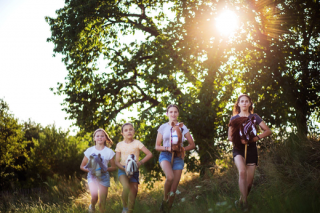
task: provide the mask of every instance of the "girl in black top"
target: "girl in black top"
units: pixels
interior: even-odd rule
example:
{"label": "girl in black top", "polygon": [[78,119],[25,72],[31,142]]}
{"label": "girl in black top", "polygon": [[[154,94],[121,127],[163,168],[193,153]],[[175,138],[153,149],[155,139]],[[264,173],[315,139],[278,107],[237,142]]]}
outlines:
{"label": "girl in black top", "polygon": [[[245,208],[247,208],[247,197],[249,193],[252,186],[254,174],[258,161],[258,157],[256,143],[259,139],[266,137],[272,134],[272,132],[259,115],[253,113],[253,103],[250,97],[245,94],[241,94],[238,98],[234,106],[233,115],[229,122],[239,117],[246,117],[251,118],[253,115],[255,118],[255,124],[260,126],[263,131],[264,132],[253,138],[253,141],[249,143],[245,140],[241,140],[241,146],[235,146],[235,144],[240,144],[233,140],[232,133],[232,126],[229,126],[228,135],[228,140],[234,143],[233,151],[233,155],[234,161],[239,173],[239,187],[241,195],[239,200],[236,201],[236,206],[241,205]],[[244,156],[245,144],[247,144],[247,156],[246,163]]]}

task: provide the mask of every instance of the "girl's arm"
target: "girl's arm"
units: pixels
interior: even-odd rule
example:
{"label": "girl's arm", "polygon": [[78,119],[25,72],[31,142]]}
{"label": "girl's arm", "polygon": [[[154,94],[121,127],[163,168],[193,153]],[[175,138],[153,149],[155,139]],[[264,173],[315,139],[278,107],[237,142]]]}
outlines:
{"label": "girl's arm", "polygon": [[141,150],[142,151],[147,155],[142,159],[142,160],[137,163],[138,167],[139,167],[143,164],[150,160],[152,157],[153,156],[151,152],[144,146],[143,146]]}
{"label": "girl's arm", "polygon": [[87,164],[88,163],[88,159],[85,155],[80,166],[80,168],[82,171],[89,172],[89,170],[84,168]]}
{"label": "girl's arm", "polygon": [[109,167],[108,167],[107,171],[110,172],[115,171],[117,169],[114,158],[113,156],[112,160],[111,158],[109,162],[111,166]]}
{"label": "girl's arm", "polygon": [[189,151],[194,149],[195,148],[195,144],[193,139],[190,133],[190,132],[186,133],[184,136],[187,140],[189,144],[189,145],[184,148],[186,150],[184,151]]}
{"label": "girl's arm", "polygon": [[232,141],[232,129],[231,125],[228,129],[228,139],[231,143]]}
{"label": "girl's arm", "polygon": [[258,140],[268,136],[272,134],[272,132],[269,128],[265,123],[263,120],[259,125],[262,129],[263,131],[264,132],[259,135],[257,136],[259,137],[254,137],[253,140],[254,142],[258,141]]}
{"label": "girl's arm", "polygon": [[161,141],[162,143],[163,138],[162,134],[158,132],[156,142],[155,149],[158,151],[166,151],[171,152],[171,147],[167,147],[161,146]]}
{"label": "girl's arm", "polygon": [[116,152],[116,156],[115,165],[120,169],[124,171],[125,171],[125,170],[121,164],[120,165],[121,152]]}

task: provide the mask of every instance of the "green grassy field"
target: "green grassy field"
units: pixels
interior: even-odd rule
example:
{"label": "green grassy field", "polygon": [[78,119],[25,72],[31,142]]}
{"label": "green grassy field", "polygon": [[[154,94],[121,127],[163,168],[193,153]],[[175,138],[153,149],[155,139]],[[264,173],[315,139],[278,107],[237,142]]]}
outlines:
{"label": "green grassy field", "polygon": [[[248,199],[249,205],[249,212],[265,213],[278,212],[296,213],[303,212],[320,212],[320,148],[319,141],[311,140],[302,142],[292,139],[280,144],[275,144],[267,148],[261,147],[259,157],[259,166],[255,172],[254,185]],[[234,207],[234,201],[239,198],[237,171],[231,159],[231,154],[226,154],[222,160],[217,161],[214,170],[208,170],[204,176],[200,178],[198,173],[183,173],[178,189],[180,193],[176,197],[171,213],[208,212],[242,212]],[[85,178],[81,181],[73,177],[66,178],[55,177],[44,183],[49,191],[45,193],[35,193],[27,196],[14,193],[1,196],[0,212],[86,212],[90,202],[90,194],[88,193]],[[155,182],[153,189],[148,189],[146,183],[140,184],[134,212],[158,212],[163,191],[163,180]],[[107,212],[115,212],[120,213],[122,209],[120,195],[122,191],[122,187],[120,183],[112,178],[107,201]]]}

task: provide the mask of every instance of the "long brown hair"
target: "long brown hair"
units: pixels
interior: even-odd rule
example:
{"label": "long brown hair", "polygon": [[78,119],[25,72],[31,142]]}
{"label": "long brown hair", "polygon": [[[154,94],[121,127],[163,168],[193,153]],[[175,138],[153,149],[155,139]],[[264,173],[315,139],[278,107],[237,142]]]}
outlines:
{"label": "long brown hair", "polygon": [[128,125],[132,126],[132,128],[134,128],[132,123],[126,123],[124,124],[123,124],[121,128],[121,132],[123,133],[123,128]]}
{"label": "long brown hair", "polygon": [[179,113],[179,109],[178,106],[174,104],[171,104],[167,106],[167,114],[169,109],[169,108],[174,107],[178,110]]}
{"label": "long brown hair", "polygon": [[96,146],[96,141],[94,139],[95,136],[98,131],[102,131],[105,135],[106,137],[106,141],[104,143],[105,146],[107,146],[107,142],[108,140],[108,144],[110,147],[113,143],[113,142],[105,130],[101,128],[100,128],[96,130],[95,131],[93,134],[93,139]]}
{"label": "long brown hair", "polygon": [[238,105],[241,98],[245,96],[246,97],[248,98],[251,104],[249,108],[249,113],[252,114],[253,114],[254,111],[252,99],[246,94],[241,94],[238,98],[234,106],[233,112],[233,116],[234,116],[240,113],[241,111],[240,107]]}

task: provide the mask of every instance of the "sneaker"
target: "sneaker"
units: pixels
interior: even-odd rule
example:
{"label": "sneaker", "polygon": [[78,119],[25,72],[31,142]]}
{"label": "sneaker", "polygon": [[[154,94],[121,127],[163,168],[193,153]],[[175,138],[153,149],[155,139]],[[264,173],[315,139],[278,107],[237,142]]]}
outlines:
{"label": "sneaker", "polygon": [[163,200],[162,201],[160,208],[160,213],[167,213],[167,202]]}
{"label": "sneaker", "polygon": [[123,207],[123,209],[121,213],[127,213],[128,212],[128,208]]}
{"label": "sneaker", "polygon": [[95,211],[96,210],[92,209],[92,205],[90,203],[88,210],[89,213],[94,213]]}
{"label": "sneaker", "polygon": [[173,205],[169,206],[171,207],[167,206],[167,212],[165,213],[170,213],[171,209]]}
{"label": "sneaker", "polygon": [[239,201],[241,200],[236,200],[235,202],[235,206],[238,210],[239,209],[242,207],[242,202]]}
{"label": "sneaker", "polygon": [[242,206],[242,211],[244,212],[248,212],[249,210],[248,204],[246,203],[245,202]]}

